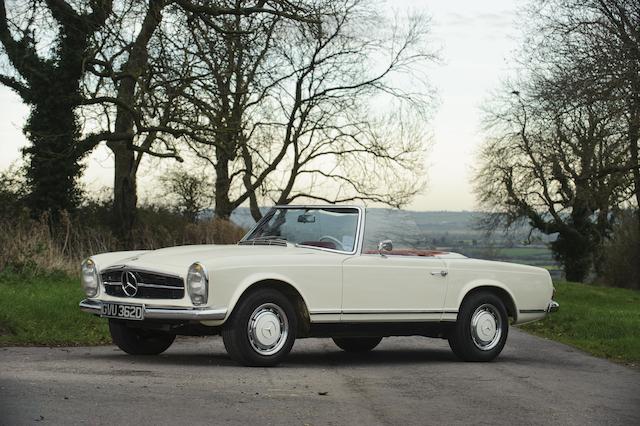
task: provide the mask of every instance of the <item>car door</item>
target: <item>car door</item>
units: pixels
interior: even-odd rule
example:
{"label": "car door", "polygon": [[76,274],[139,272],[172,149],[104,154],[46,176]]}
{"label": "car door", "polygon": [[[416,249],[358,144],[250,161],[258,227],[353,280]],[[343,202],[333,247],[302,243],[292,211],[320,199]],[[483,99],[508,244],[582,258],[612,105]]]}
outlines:
{"label": "car door", "polygon": [[342,321],[413,321],[438,320],[442,317],[444,301],[447,290],[447,272],[445,262],[437,257],[405,256],[369,254],[347,258],[343,263]]}

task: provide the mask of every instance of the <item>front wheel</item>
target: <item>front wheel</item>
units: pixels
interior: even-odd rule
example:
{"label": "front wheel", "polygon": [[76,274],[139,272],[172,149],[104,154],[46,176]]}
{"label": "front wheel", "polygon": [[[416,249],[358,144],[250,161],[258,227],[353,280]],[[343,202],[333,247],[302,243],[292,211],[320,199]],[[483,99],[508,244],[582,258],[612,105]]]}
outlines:
{"label": "front wheel", "polygon": [[295,341],[297,326],[297,319],[294,308],[288,298],[278,291],[271,289],[258,289],[242,299],[225,325],[222,332],[223,341],[226,349],[231,358],[241,364],[248,366],[273,366],[282,361],[290,351]]}
{"label": "front wheel", "polygon": [[508,317],[505,306],[501,299],[491,292],[478,292],[467,297],[462,303],[456,324],[448,338],[449,344],[455,355],[465,361],[478,362],[484,362],[493,360],[500,354],[506,342],[508,331]]}
{"label": "front wheel", "polygon": [[347,352],[367,352],[373,350],[381,341],[383,337],[350,337],[344,338],[334,337],[333,340],[336,345],[343,350]]}
{"label": "front wheel", "polygon": [[109,320],[109,328],[113,343],[126,353],[133,355],[157,355],[163,352],[169,348],[175,339],[176,335],[159,331],[133,328],[128,327],[121,321],[113,320]]}

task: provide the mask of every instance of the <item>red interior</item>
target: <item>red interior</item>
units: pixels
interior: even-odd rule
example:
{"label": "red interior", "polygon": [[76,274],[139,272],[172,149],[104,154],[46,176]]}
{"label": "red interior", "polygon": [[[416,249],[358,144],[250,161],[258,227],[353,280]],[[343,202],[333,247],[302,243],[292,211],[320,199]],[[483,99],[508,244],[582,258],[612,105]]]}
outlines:
{"label": "red interior", "polygon": [[[413,256],[430,257],[444,254],[447,252],[432,250],[428,250],[406,249],[396,249],[389,251],[383,251],[383,254],[387,255],[408,256]],[[363,253],[366,254],[379,254],[378,250],[368,250]]]}

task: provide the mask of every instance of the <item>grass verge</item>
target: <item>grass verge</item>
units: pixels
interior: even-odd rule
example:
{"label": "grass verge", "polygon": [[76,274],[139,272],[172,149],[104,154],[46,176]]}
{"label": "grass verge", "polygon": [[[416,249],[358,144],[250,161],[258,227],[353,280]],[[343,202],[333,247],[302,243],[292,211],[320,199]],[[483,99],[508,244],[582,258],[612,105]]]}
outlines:
{"label": "grass verge", "polygon": [[106,321],[94,317],[79,310],[78,305],[84,294],[80,287],[79,279],[60,272],[34,275],[19,274],[5,271],[0,273],[0,346],[23,345],[46,346],[71,346],[104,344],[110,342]]}
{"label": "grass verge", "polygon": [[640,292],[626,289],[604,287],[568,282],[556,282],[556,299],[560,304],[560,310],[541,321],[521,326],[526,331],[576,347],[594,355],[637,366],[640,362]]}

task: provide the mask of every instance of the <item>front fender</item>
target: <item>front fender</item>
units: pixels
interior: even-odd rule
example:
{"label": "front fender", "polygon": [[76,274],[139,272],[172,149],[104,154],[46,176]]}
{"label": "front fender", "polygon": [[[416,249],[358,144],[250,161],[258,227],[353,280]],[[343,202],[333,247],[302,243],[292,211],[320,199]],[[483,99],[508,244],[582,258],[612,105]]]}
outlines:
{"label": "front fender", "polygon": [[[231,315],[243,294],[245,294],[247,290],[256,284],[267,281],[274,282],[279,282],[290,286],[298,292],[306,306],[308,306],[306,297],[303,291],[299,288],[291,277],[272,272],[264,273],[257,273],[252,273],[244,277],[235,288],[226,304],[227,308],[227,313],[224,320],[212,322],[206,322],[207,325],[219,325],[225,322],[229,317]],[[214,286],[210,289],[215,295],[215,281],[211,284]]]}

